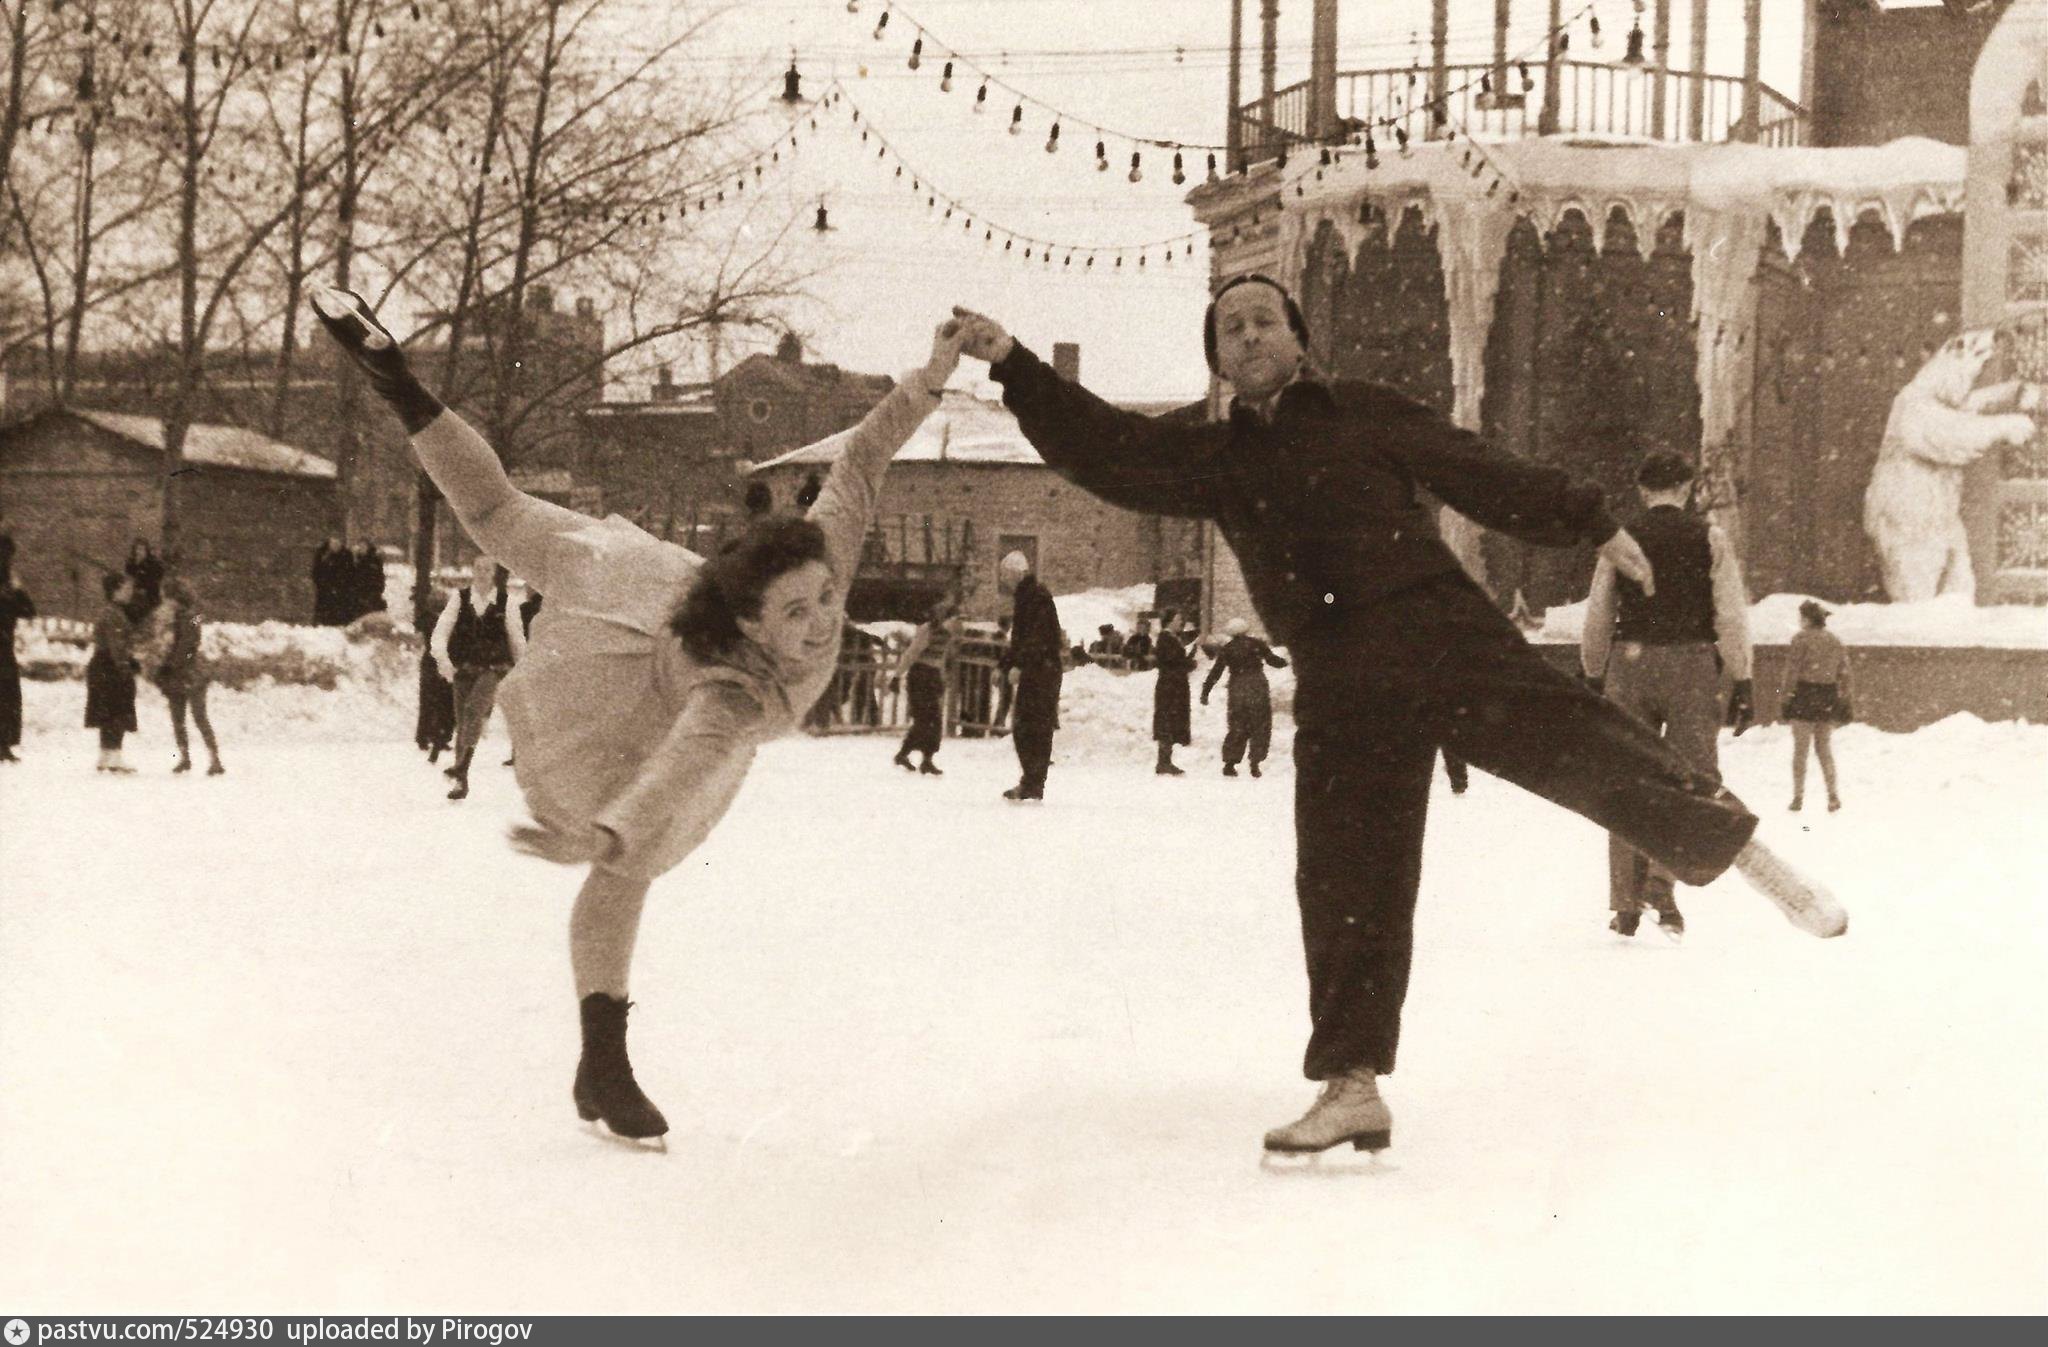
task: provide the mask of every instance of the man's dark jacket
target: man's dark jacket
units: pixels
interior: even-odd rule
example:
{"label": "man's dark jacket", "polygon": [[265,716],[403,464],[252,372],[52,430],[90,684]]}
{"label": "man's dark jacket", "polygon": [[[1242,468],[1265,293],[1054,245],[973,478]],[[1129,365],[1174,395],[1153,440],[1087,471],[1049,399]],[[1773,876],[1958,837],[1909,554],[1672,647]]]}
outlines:
{"label": "man's dark jacket", "polygon": [[1277,644],[1343,634],[1346,615],[1420,582],[1461,572],[1421,495],[1421,488],[1478,523],[1539,546],[1603,542],[1616,531],[1598,490],[1559,470],[1506,453],[1393,389],[1367,384],[1296,381],[1280,393],[1270,425],[1240,406],[1223,422],[1208,421],[1201,403],[1154,419],[1117,409],[1059,375],[1020,343],[990,371],[1004,387],[1004,401],[1045,461],[1078,485],[1113,504],[1139,512],[1214,520],[1235,553],[1260,616]]}

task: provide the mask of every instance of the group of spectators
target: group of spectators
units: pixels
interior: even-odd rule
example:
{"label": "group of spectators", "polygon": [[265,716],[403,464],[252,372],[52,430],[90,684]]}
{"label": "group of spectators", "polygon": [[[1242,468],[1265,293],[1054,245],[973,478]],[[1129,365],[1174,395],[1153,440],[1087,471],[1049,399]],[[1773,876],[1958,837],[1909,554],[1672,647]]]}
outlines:
{"label": "group of spectators", "polygon": [[314,599],[313,623],[322,626],[343,626],[370,612],[386,609],[384,560],[374,544],[360,539],[353,547],[347,546],[339,535],[331,534],[315,553],[312,568]]}

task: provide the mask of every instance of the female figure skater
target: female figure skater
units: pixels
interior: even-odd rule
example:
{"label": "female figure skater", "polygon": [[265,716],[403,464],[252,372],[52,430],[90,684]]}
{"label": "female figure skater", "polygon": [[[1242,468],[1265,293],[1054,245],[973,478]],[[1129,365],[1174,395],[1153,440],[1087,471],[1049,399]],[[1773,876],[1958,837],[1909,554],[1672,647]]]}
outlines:
{"label": "female figure skater", "polygon": [[914,769],[925,775],[944,775],[933,760],[943,743],[945,670],[958,627],[953,599],[941,600],[918,628],[898,661],[895,671],[905,678],[909,705],[910,726],[893,762],[906,770],[912,770],[911,753],[920,753],[923,761]]}
{"label": "female figure skater", "polygon": [[416,381],[393,339],[358,295],[325,289],[314,296],[315,312],[405,424],[416,454],[475,543],[548,595],[526,657],[507,678],[500,693],[515,749],[516,775],[536,823],[512,830],[518,849],[560,863],[590,866],[570,916],[570,955],[581,1014],[583,1048],[572,1091],[579,1116],[629,1138],[659,1138],[668,1124],[634,1079],[625,1042],[629,966],[648,886],[701,844],[731,805],[761,741],[791,732],[836,673],[846,596],[889,461],[931,410],[960,356],[960,324],[941,324],[927,366],[907,377],[854,428],[807,516],[764,518],[709,560],[653,537],[615,516],[598,521],[515,490],[491,446]]}
{"label": "female figure skater", "polygon": [[1794,688],[1782,707],[1782,715],[1793,727],[1793,794],[1789,809],[1796,812],[1802,809],[1808,749],[1810,745],[1820,762],[1830,813],[1841,808],[1831,741],[1832,727],[1852,719],[1848,683],[1849,663],[1845,645],[1826,628],[1829,613],[1817,602],[1809,599],[1800,605],[1801,629],[1791,640],[1788,655],[1788,681]]}

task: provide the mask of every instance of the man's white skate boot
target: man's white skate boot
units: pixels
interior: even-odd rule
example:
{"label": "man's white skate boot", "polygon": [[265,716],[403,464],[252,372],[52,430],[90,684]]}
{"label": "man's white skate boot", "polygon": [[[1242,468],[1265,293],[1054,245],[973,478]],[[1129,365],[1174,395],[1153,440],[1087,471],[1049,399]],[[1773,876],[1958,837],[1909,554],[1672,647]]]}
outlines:
{"label": "man's white skate boot", "polygon": [[1801,875],[1783,860],[1753,837],[1734,858],[1733,866],[1751,886],[1770,900],[1794,926],[1817,937],[1830,938],[1845,934],[1848,927],[1848,914],[1825,888]]}
{"label": "man's white skate boot", "polygon": [[1267,1152],[1285,1154],[1312,1154],[1349,1142],[1355,1149],[1376,1152],[1388,1148],[1391,1138],[1391,1112],[1378,1093],[1376,1071],[1370,1068],[1357,1068],[1326,1081],[1316,1101],[1299,1120],[1266,1133],[1263,1142]]}

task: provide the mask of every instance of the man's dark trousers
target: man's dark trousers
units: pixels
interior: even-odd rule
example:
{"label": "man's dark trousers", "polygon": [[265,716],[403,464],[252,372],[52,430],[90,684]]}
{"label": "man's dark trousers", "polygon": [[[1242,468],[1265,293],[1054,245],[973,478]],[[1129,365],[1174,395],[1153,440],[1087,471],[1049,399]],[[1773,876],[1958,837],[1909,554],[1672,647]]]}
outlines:
{"label": "man's dark trousers", "polygon": [[[1295,658],[1297,887],[1309,977],[1312,1030],[1304,1074],[1321,1081],[1358,1066],[1393,1071],[1409,968],[1427,803],[1438,748],[1584,816],[1689,883],[1706,883],[1725,869],[1753,832],[1757,820],[1731,795],[1617,706],[1545,663],[1486,596],[1461,575],[1430,580],[1318,623],[1291,644]],[[1502,891],[1472,896],[1476,901],[1517,902],[1505,879]]]}
{"label": "man's dark trousers", "polygon": [[1042,795],[1051,761],[1063,676],[1060,665],[1054,664],[1021,666],[1013,711],[1014,718],[1012,736],[1022,775],[1020,783],[1022,793]]}

